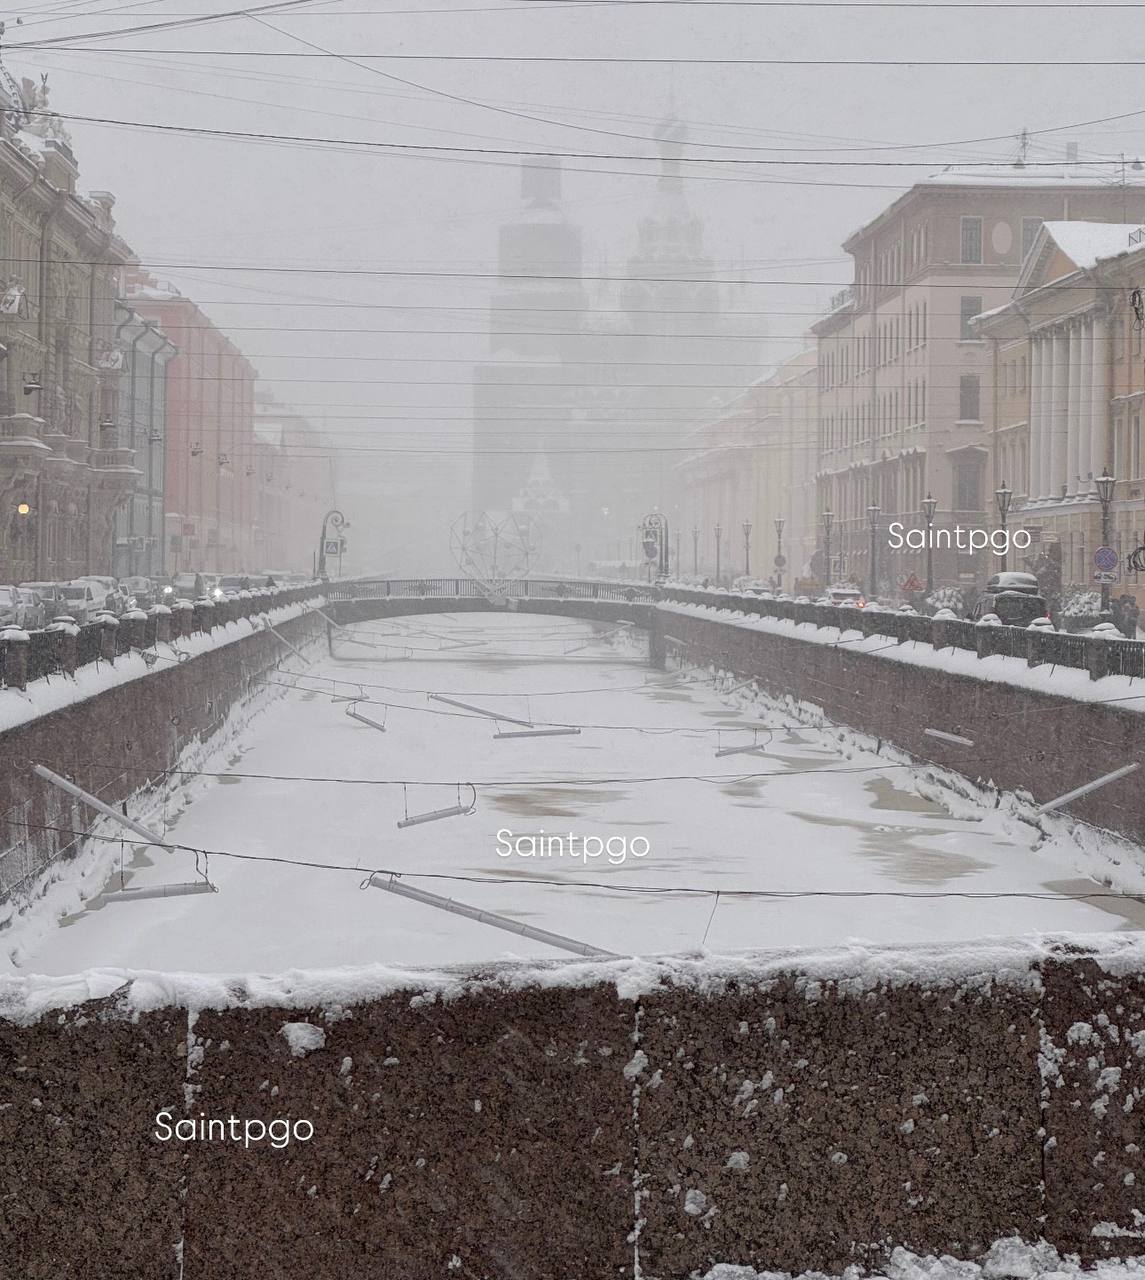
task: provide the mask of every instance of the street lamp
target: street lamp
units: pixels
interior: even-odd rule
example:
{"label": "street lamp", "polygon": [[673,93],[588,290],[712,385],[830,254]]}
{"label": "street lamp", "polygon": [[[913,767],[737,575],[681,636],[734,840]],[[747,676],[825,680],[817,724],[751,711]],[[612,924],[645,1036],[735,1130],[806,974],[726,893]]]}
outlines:
{"label": "street lamp", "polygon": [[716,551],[715,580],[715,584],[718,590],[720,584],[720,575],[721,571],[720,566],[721,548],[722,526],[718,521],[714,528]]}
{"label": "street lamp", "polygon": [[880,506],[873,504],[867,507],[870,527],[870,587],[869,594],[872,600],[877,596],[877,541],[878,517],[881,511]]}
{"label": "street lamp", "polygon": [[825,586],[829,588],[831,579],[831,535],[834,513],[828,508],[821,515],[824,530],[825,548],[825,575],[826,579]]}
{"label": "street lamp", "polygon": [[[1102,511],[1102,547],[1108,547],[1110,539],[1110,509],[1117,480],[1109,474],[1107,466],[1101,476],[1096,479],[1095,483]],[[1101,603],[1102,613],[1108,613],[1110,609],[1110,584],[1104,581],[1101,585]]]}
{"label": "street lamp", "polygon": [[[338,533],[346,526],[347,522],[343,514],[338,509],[333,509],[324,516],[320,540],[317,567],[318,577],[323,580],[327,580],[328,576],[326,568],[327,540],[328,526],[332,525]],[[340,554],[340,549],[341,540],[339,535],[338,544],[333,554]]]}
{"label": "street lamp", "polygon": [[782,540],[785,521],[783,517],[776,517],[774,523],[777,539],[777,551],[775,559],[776,575],[776,585],[781,591],[782,587],[782,572],[784,565],[782,550]]}
{"label": "street lamp", "polygon": [[[1000,487],[995,492],[999,514],[1001,531],[1005,534],[1007,523],[1007,517],[1011,507],[1013,497],[1013,493],[1003,481]],[[1004,548],[1002,560],[1002,566],[1003,572],[1007,567],[1007,554]],[[1002,545],[1007,548],[1007,542],[1004,536]]]}
{"label": "street lamp", "polygon": [[744,519],[742,526],[744,537],[745,565],[745,576],[750,576],[750,537],[752,529],[752,522],[748,519]]}
{"label": "street lamp", "polygon": [[926,498],[922,500],[922,511],[927,525],[926,552],[926,589],[927,597],[933,594],[934,587],[933,566],[932,530],[937,506],[937,499],[933,498],[928,490]]}
{"label": "street lamp", "polygon": [[700,532],[698,524],[694,524],[692,531],[693,549],[693,576],[698,576],[698,547]]}

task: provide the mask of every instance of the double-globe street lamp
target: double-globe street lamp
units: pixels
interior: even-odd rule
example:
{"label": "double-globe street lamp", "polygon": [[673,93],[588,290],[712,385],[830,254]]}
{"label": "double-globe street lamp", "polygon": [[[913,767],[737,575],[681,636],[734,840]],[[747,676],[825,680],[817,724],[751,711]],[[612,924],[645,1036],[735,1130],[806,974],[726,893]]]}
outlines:
{"label": "double-globe street lamp", "polygon": [[722,526],[718,521],[714,528],[716,554],[715,573],[715,584],[717,588],[720,586],[721,570],[721,550]]}
{"label": "double-globe street lamp", "polygon": [[319,546],[317,568],[317,576],[324,581],[328,578],[326,564],[328,527],[332,525],[339,536],[337,540],[338,546],[333,554],[340,554],[341,540],[341,531],[350,526],[342,512],[334,508],[324,515]]}
{"label": "double-globe street lamp", "polygon": [[[1110,510],[1117,481],[1110,473],[1107,466],[1101,476],[1096,478],[1095,483],[1099,500],[1101,504],[1102,546],[1108,548],[1110,541]],[[1108,614],[1110,610],[1110,583],[1101,582],[1101,609],[1103,614]]]}
{"label": "double-globe street lamp", "polygon": [[700,532],[699,524],[694,524],[692,529],[693,553],[693,576],[698,576],[698,551]]}
{"label": "double-globe street lamp", "polygon": [[934,586],[932,532],[938,501],[928,492],[926,498],[922,500],[921,506],[926,525],[927,534],[926,541],[926,594],[928,598],[933,594]]}
{"label": "double-globe street lamp", "polygon": [[745,568],[744,570],[745,576],[750,576],[750,539],[752,528],[752,524],[750,520],[745,518],[742,525],[744,540]]}
{"label": "double-globe street lamp", "polygon": [[870,529],[870,575],[869,596],[873,601],[877,594],[877,542],[878,518],[881,511],[881,506],[871,504],[868,508],[868,513]]}

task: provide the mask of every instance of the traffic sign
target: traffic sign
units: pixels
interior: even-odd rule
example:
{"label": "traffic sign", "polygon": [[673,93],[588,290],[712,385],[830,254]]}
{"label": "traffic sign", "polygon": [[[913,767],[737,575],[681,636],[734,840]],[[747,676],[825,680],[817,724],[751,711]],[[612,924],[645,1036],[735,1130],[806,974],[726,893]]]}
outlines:
{"label": "traffic sign", "polygon": [[780,569],[785,568],[787,561],[786,557],[781,554],[777,554],[773,559],[773,566]]}
{"label": "traffic sign", "polygon": [[1115,570],[1095,570],[1093,577],[1093,581],[1100,584],[1112,584],[1118,582],[1119,576]]}
{"label": "traffic sign", "polygon": [[1118,566],[1119,555],[1112,547],[1102,546],[1095,550],[1093,557],[1093,563],[1096,570],[1108,572],[1115,570]]}
{"label": "traffic sign", "polygon": [[341,539],[326,539],[324,547],[324,555],[339,555],[341,547]]}
{"label": "traffic sign", "polygon": [[905,579],[901,581],[900,586],[903,591],[912,593],[924,590],[924,585],[915,573],[911,572]]}

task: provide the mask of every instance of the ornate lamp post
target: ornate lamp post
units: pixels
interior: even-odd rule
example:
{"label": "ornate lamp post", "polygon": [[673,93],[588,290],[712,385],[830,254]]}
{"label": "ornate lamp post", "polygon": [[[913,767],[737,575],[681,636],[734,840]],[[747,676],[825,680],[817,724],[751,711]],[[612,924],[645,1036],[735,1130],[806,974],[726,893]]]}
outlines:
{"label": "ornate lamp post", "polygon": [[[1095,482],[1102,512],[1102,546],[1108,547],[1110,539],[1110,510],[1117,481],[1109,472],[1107,466]],[[1110,584],[1101,583],[1101,606],[1103,614],[1110,611]]]}
{"label": "ornate lamp post", "polygon": [[934,587],[933,564],[933,552],[931,535],[937,506],[937,499],[933,498],[928,490],[926,498],[922,500],[922,510],[927,528],[926,551],[926,589],[927,597],[933,594]]}
{"label": "ornate lamp post", "polygon": [[693,553],[693,576],[698,576],[698,547],[700,532],[698,524],[694,524],[692,529]]}
{"label": "ornate lamp post", "polygon": [[744,519],[742,526],[744,537],[745,567],[745,576],[750,576],[750,537],[752,529],[752,522],[748,519]]}
{"label": "ornate lamp post", "polygon": [[328,528],[331,524],[339,536],[339,548],[341,543],[340,535],[341,531],[347,524],[345,517],[339,510],[333,509],[324,516],[320,540],[317,567],[318,577],[323,580],[328,580],[326,565]]}
{"label": "ornate lamp post", "polygon": [[825,550],[825,574],[826,580],[824,586],[829,588],[831,580],[831,535],[834,513],[828,508],[821,515],[824,530]]}
{"label": "ornate lamp post", "polygon": [[716,552],[715,578],[715,582],[717,589],[720,585],[721,563],[721,548],[722,526],[718,521],[714,528]]}
{"label": "ornate lamp post", "polygon": [[782,540],[785,521],[783,517],[776,517],[774,523],[777,539],[777,551],[775,559],[776,575],[776,585],[782,590],[782,572],[784,565],[782,546]]}
{"label": "ornate lamp post", "polygon": [[870,529],[870,580],[869,595],[872,601],[877,594],[877,542],[878,518],[881,511],[880,506],[872,504],[868,508],[868,513]]}
{"label": "ornate lamp post", "polygon": [[[1007,517],[1011,507],[1013,497],[1013,493],[1003,480],[1001,485],[995,492],[1000,521],[1000,527],[1004,534],[1007,527]],[[1007,569],[1007,555],[1004,551],[1001,567],[1003,571]]]}

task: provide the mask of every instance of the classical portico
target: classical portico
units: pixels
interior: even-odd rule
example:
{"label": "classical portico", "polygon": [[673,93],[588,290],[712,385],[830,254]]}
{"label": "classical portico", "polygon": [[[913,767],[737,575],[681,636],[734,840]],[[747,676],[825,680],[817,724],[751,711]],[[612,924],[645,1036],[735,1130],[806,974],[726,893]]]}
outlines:
{"label": "classical portico", "polygon": [[1030,332],[1030,381],[1028,498],[1030,503],[1058,503],[1064,500],[1083,501],[1096,497],[1093,479],[1105,469],[1108,431],[1109,381],[1108,318],[1100,309],[1094,309],[1039,326]]}

